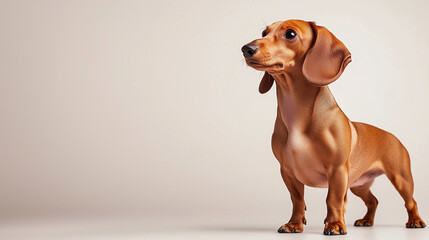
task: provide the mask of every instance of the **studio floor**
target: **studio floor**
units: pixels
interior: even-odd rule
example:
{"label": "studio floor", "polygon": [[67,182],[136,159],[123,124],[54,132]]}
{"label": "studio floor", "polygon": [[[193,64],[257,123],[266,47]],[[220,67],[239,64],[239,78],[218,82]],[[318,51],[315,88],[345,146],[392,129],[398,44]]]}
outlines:
{"label": "studio floor", "polygon": [[[322,224],[310,224],[305,227],[305,232],[298,234],[280,234],[276,232],[276,227],[270,223],[262,223],[258,221],[247,221],[241,222],[224,220],[220,221],[213,220],[205,221],[198,219],[182,219],[160,218],[121,218],[87,219],[14,220],[0,223],[0,240],[50,240],[54,239],[75,240],[109,239],[128,240],[137,239],[160,240],[169,239],[180,240],[229,239],[309,239],[314,240],[328,238],[322,234]],[[408,229],[400,225],[378,225],[369,228],[355,227],[348,224],[348,235],[332,238],[351,239],[356,240],[363,239],[367,240],[376,239],[429,239],[429,229]]]}

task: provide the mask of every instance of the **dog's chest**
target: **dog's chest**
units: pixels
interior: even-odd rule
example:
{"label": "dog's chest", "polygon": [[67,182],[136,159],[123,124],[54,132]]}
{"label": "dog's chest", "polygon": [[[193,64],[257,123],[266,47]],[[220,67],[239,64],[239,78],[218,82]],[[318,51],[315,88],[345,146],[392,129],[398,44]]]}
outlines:
{"label": "dog's chest", "polygon": [[300,133],[290,133],[285,143],[282,147],[282,158],[280,162],[282,166],[288,168],[288,171],[292,172],[299,181],[308,186],[315,187],[327,187],[328,183],[326,175],[325,167],[323,163],[323,160],[317,152],[315,148],[315,144],[309,137],[304,134]]}

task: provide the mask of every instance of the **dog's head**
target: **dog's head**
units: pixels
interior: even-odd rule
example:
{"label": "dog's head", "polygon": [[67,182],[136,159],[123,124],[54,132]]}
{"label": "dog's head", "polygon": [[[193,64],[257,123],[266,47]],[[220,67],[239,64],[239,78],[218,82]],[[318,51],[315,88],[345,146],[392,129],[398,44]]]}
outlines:
{"label": "dog's head", "polygon": [[266,71],[258,89],[262,93],[267,92],[273,84],[274,80],[271,75],[285,73],[302,73],[309,83],[316,86],[324,86],[338,79],[347,65],[351,62],[351,54],[341,41],[340,41],[328,30],[324,27],[318,26],[313,22],[309,22],[298,20],[289,20],[282,22],[277,22],[270,25],[262,32],[262,38],[253,41],[243,46],[242,51],[248,65],[257,70]]}

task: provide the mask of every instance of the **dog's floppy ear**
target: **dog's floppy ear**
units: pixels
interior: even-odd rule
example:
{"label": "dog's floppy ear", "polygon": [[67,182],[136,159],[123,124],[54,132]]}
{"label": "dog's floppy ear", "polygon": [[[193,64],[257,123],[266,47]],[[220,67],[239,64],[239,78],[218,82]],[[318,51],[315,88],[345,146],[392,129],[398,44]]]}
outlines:
{"label": "dog's floppy ear", "polygon": [[321,86],[325,86],[339,78],[345,68],[351,61],[351,54],[342,42],[335,37],[330,31],[323,27],[317,26],[314,22],[310,22],[310,25],[313,31],[313,46],[308,51],[304,61],[302,70],[305,77],[312,85]]}
{"label": "dog's floppy ear", "polygon": [[269,91],[271,88],[274,82],[274,78],[267,72],[265,72],[263,77],[260,83],[259,87],[259,91],[262,95],[263,94]]}

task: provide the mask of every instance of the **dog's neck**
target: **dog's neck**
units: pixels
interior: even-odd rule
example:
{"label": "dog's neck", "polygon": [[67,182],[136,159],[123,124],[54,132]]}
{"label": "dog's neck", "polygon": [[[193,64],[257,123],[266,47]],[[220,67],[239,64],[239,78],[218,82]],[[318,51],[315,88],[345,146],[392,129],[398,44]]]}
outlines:
{"label": "dog's neck", "polygon": [[288,131],[294,130],[305,131],[315,116],[315,114],[323,113],[323,111],[331,109],[337,105],[328,87],[319,87],[311,85],[308,82],[302,74],[295,75],[287,73],[280,74],[273,74],[276,84],[278,107],[278,113],[280,116]]}

